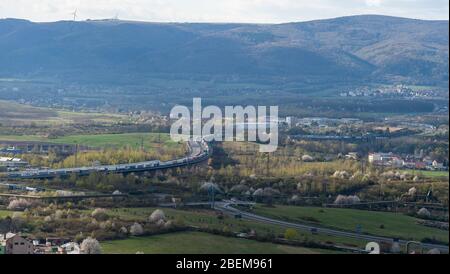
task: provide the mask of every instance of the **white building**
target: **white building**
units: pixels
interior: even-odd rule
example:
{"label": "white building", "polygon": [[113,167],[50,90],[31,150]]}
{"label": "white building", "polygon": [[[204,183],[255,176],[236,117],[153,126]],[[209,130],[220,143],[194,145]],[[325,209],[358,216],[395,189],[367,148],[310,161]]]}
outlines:
{"label": "white building", "polygon": [[0,166],[11,167],[16,167],[27,166],[28,164],[28,162],[24,161],[23,160],[19,158],[7,157],[0,157]]}
{"label": "white building", "polygon": [[79,245],[77,243],[73,242],[69,242],[61,246],[62,253],[65,254],[81,254],[81,249]]}
{"label": "white building", "polygon": [[404,163],[403,159],[400,157],[395,155],[391,152],[389,153],[370,153],[368,157],[368,159],[369,163],[377,165],[391,166],[398,167],[402,167]]}

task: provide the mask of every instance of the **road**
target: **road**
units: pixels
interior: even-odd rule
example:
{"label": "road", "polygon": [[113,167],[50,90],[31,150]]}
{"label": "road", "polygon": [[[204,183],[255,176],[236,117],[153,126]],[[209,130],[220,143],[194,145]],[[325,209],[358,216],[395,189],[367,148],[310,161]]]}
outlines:
{"label": "road", "polygon": [[10,179],[50,179],[60,177],[69,176],[73,174],[78,175],[88,175],[95,172],[100,173],[120,173],[125,174],[135,172],[141,172],[159,170],[187,166],[200,163],[206,161],[210,155],[210,150],[208,144],[203,141],[188,141],[189,154],[183,158],[163,162],[158,160],[127,164],[109,165],[105,165],[89,167],[63,168],[64,169],[44,169],[28,170],[21,172],[15,172],[7,173],[7,177]]}
{"label": "road", "polygon": [[[394,240],[388,237],[376,236],[355,233],[326,228],[318,227],[319,226],[306,225],[282,221],[261,216],[244,211],[234,208],[235,204],[232,202],[218,202],[214,204],[216,209],[228,214],[235,215],[240,215],[244,219],[275,225],[307,231],[315,231],[321,234],[338,237],[343,237],[356,239],[363,240],[369,242],[379,242],[377,243],[386,242],[390,243]],[[444,245],[429,244],[423,243],[422,246],[427,249],[432,249],[436,248],[445,253],[449,253],[449,247]],[[408,241],[402,240],[398,241],[402,245],[406,245]]]}

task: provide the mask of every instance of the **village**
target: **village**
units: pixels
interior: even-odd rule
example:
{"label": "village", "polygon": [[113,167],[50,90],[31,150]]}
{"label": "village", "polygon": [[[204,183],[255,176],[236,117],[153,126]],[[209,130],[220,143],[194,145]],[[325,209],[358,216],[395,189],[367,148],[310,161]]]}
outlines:
{"label": "village", "polygon": [[48,238],[44,240],[33,240],[19,234],[11,233],[10,232],[5,234],[0,234],[0,255],[3,254],[80,254],[87,253],[87,250],[82,250],[79,244],[71,241],[67,239],[59,238]]}

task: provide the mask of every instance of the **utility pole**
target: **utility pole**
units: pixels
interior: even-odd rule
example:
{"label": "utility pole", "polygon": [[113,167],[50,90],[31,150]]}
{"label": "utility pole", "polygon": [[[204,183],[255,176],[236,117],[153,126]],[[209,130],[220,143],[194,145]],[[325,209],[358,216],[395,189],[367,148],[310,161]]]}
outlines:
{"label": "utility pole", "polygon": [[77,167],[77,163],[78,151],[78,143],[75,143],[75,155],[74,159],[75,157],[74,162],[74,167]]}
{"label": "utility pole", "polygon": [[214,209],[215,207],[215,187],[212,185],[211,185],[208,190],[210,198],[209,196],[210,205],[211,203],[211,208]]}

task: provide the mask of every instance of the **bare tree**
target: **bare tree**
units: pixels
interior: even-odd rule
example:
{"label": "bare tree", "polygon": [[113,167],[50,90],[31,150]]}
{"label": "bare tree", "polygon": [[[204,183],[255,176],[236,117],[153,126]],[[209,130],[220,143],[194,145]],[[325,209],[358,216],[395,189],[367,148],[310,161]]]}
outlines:
{"label": "bare tree", "polygon": [[7,208],[10,210],[25,210],[25,209],[30,207],[33,204],[29,201],[21,198],[22,199],[15,199],[11,201],[10,202]]}
{"label": "bare tree", "polygon": [[165,214],[162,210],[158,209],[157,209],[150,215],[149,220],[150,222],[155,223],[161,220],[165,221],[164,220],[166,219]]}
{"label": "bare tree", "polygon": [[83,253],[84,254],[101,254],[102,252],[101,247],[99,243],[96,239],[89,237],[84,240],[83,241],[81,245],[81,250]]}
{"label": "bare tree", "polygon": [[131,235],[135,236],[139,236],[143,234],[144,232],[142,225],[138,223],[134,223],[130,228],[130,230],[129,230]]}
{"label": "bare tree", "polygon": [[95,219],[100,221],[104,221],[108,219],[109,217],[107,213],[107,210],[102,208],[96,208],[91,214],[91,216]]}

